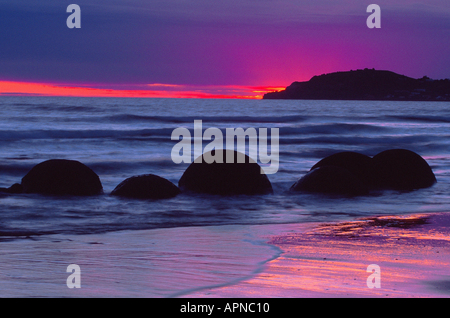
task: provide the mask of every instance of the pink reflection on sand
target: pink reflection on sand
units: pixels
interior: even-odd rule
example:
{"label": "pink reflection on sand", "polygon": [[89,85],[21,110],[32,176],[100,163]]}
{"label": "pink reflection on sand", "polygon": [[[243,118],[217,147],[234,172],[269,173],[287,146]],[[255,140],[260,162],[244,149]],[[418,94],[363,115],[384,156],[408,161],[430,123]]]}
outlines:
{"label": "pink reflection on sand", "polygon": [[[448,283],[450,271],[450,214],[421,214],[402,216],[377,217],[362,219],[357,221],[318,225],[309,229],[286,226],[284,234],[272,236],[270,243],[285,251],[280,257],[268,263],[264,272],[252,279],[233,286],[229,286],[210,292],[210,297],[230,297],[234,296],[255,297],[449,297]],[[368,289],[366,281],[370,274],[365,271],[370,264],[378,264],[381,268],[381,288]],[[200,293],[194,296],[206,296]]]}
{"label": "pink reflection on sand", "polygon": [[[234,297],[450,297],[450,213],[423,214],[374,217],[345,222],[325,224],[288,224],[241,226],[195,227],[141,231],[129,231],[95,235],[70,236],[59,235],[30,239],[20,239],[3,243],[0,258],[0,296],[5,297]],[[68,264],[78,264],[81,269],[81,289],[68,289],[66,284]],[[368,289],[367,284],[367,266],[377,264],[381,269],[381,288]]]}

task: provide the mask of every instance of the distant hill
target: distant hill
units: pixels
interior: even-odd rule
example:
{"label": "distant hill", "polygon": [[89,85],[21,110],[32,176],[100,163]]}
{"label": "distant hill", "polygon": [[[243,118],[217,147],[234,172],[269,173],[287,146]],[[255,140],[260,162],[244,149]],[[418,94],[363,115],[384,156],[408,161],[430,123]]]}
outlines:
{"label": "distant hill", "polygon": [[450,79],[438,80],[432,80],[425,76],[419,79],[416,79],[388,71],[369,69],[351,71],[330,73],[312,77],[308,82],[294,82],[283,91],[266,93],[262,99],[313,99],[318,100],[387,100],[410,101],[450,101]]}

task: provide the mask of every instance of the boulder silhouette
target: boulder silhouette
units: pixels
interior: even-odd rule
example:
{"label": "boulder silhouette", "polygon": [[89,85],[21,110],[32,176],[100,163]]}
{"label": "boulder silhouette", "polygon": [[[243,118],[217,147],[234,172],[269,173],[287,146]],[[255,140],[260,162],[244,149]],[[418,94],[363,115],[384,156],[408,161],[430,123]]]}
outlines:
{"label": "boulder silhouette", "polygon": [[310,170],[311,171],[319,167],[328,166],[336,166],[344,168],[351,172],[355,176],[361,181],[369,185],[373,184],[373,160],[371,157],[355,152],[339,152],[324,158],[315,164]]}
{"label": "boulder silhouette", "polygon": [[131,198],[146,199],[162,199],[175,197],[177,195],[181,192],[179,188],[167,179],[151,174],[146,174],[148,175],[133,176],[121,182],[111,193],[112,195]]}
{"label": "boulder silhouette", "polygon": [[293,185],[290,188],[291,191],[297,191],[317,193],[332,194],[350,196],[366,195],[370,192],[366,184],[364,183],[351,172],[343,167],[337,166],[320,166],[310,171]]}
{"label": "boulder silhouette", "polygon": [[[178,183],[179,187],[182,191],[221,195],[238,195],[242,194],[247,195],[264,194],[273,193],[272,186],[267,176],[261,173],[261,167],[247,155],[231,150],[218,150],[217,155],[215,150],[204,154],[195,160],[185,171]],[[222,163],[215,162],[209,163],[205,160],[205,156],[221,156]],[[238,154],[244,158],[243,163],[238,162]],[[235,162],[231,163],[225,159],[233,157]]]}
{"label": "boulder silhouette", "polygon": [[98,176],[95,172],[85,165],[77,161],[61,159],[53,159],[38,164],[31,169],[22,179],[22,187],[24,193],[34,193],[54,195],[73,195],[82,196],[95,195],[103,193],[102,185]]}
{"label": "boulder silhouette", "polygon": [[427,162],[418,154],[409,150],[401,149],[392,149],[381,152],[373,157],[374,169],[374,173],[376,184],[379,188],[385,189],[402,190],[411,190],[430,187],[436,182],[435,176]]}
{"label": "boulder silhouette", "polygon": [[7,188],[0,188],[0,192],[8,193],[12,194],[16,194],[21,193],[23,192],[23,188],[21,184],[15,183],[17,184],[13,184],[11,187]]}

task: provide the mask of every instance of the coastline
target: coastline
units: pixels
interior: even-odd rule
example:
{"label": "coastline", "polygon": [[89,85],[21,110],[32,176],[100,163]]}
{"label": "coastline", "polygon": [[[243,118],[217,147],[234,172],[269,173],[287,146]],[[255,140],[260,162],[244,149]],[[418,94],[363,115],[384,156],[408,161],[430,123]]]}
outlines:
{"label": "coastline", "polygon": [[[2,252],[0,256],[0,297],[16,298],[43,297],[57,298],[62,297],[118,297],[171,298],[189,294],[207,288],[218,288],[249,279],[261,271],[264,263],[278,256],[280,252],[273,246],[265,243],[259,236],[255,235],[255,229],[241,225],[167,228],[147,230],[109,232],[105,234],[79,235],[51,235],[39,237],[25,238],[2,242]],[[78,265],[81,270],[81,288],[69,289],[66,283],[70,273],[65,270],[72,264]]]}
{"label": "coastline", "polygon": [[[375,217],[332,223],[320,223],[214,226],[115,232],[99,235],[57,235],[3,242],[0,258],[0,297],[73,297],[226,298],[390,297],[450,297],[450,213],[425,213],[419,214]],[[67,274],[66,269],[70,263],[81,266],[81,289],[69,289],[66,285]],[[381,288],[367,288],[367,266],[376,263],[381,269]]]}
{"label": "coastline", "polygon": [[[396,216],[369,217],[353,221],[324,224],[294,225],[285,225],[279,234],[270,237],[269,243],[283,250],[281,256],[268,262],[263,272],[253,278],[231,286],[190,294],[189,297],[275,297],[292,298],[327,297],[331,298],[338,297],[427,297],[450,298],[450,213],[424,213]],[[372,264],[380,266],[380,288],[369,288],[367,281],[372,272],[367,272],[367,267]]]}

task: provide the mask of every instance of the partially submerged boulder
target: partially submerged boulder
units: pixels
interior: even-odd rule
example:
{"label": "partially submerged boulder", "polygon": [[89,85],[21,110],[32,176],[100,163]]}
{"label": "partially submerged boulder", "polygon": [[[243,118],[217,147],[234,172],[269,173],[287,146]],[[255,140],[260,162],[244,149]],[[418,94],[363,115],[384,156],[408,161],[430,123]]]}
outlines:
{"label": "partially submerged boulder", "polygon": [[427,162],[419,155],[409,150],[401,149],[392,149],[381,152],[372,158],[355,152],[340,152],[327,157],[321,160],[313,166],[309,172],[292,186],[291,190],[296,191],[300,191],[349,195],[361,195],[368,194],[370,190],[411,190],[429,187],[433,185],[436,181],[435,176]]}
{"label": "partially submerged boulder", "polygon": [[7,188],[0,188],[0,192],[14,194],[22,193],[23,192],[23,188],[21,184],[15,183],[17,184],[13,184],[11,187]]}
{"label": "partially submerged boulder", "polygon": [[75,195],[82,196],[95,195],[103,193],[103,187],[97,174],[87,166],[77,161],[61,159],[53,159],[38,164],[31,169],[22,179],[22,187],[24,193],[34,193],[54,195]]}
{"label": "partially submerged boulder", "polygon": [[[179,181],[179,188],[183,191],[222,195],[238,195],[242,194],[247,195],[264,194],[273,193],[272,186],[267,176],[261,173],[261,168],[256,162],[246,155],[232,150],[215,150],[204,154],[193,162],[186,170]],[[205,160],[205,156],[208,158],[215,158],[221,156],[222,163],[215,162],[209,163]],[[238,162],[238,154],[244,158],[243,163]],[[227,162],[227,158],[234,158],[234,162]]]}
{"label": "partially submerged boulder", "polygon": [[360,153],[354,152],[339,152],[326,157],[318,162],[312,167],[310,171],[311,171],[319,167],[328,166],[337,166],[348,170],[349,171],[362,182],[364,182],[370,185],[373,179],[373,159],[370,157]]}
{"label": "partially submerged boulder", "polygon": [[403,149],[390,149],[382,152],[373,157],[374,167],[374,171],[376,186],[382,189],[405,190],[411,190],[430,187],[436,182],[435,176],[427,162],[419,155],[409,150]]}
{"label": "partially submerged boulder", "polygon": [[344,168],[337,166],[320,166],[310,171],[293,185],[290,190],[293,191],[299,191],[316,193],[333,194],[349,196],[355,196],[368,194],[369,190],[366,184],[364,183],[351,172]]}
{"label": "partially submerged boulder", "polygon": [[181,192],[179,188],[167,179],[151,174],[145,174],[147,175],[133,176],[123,181],[110,193],[112,195],[131,198],[146,199],[162,199],[175,197],[177,195]]}

